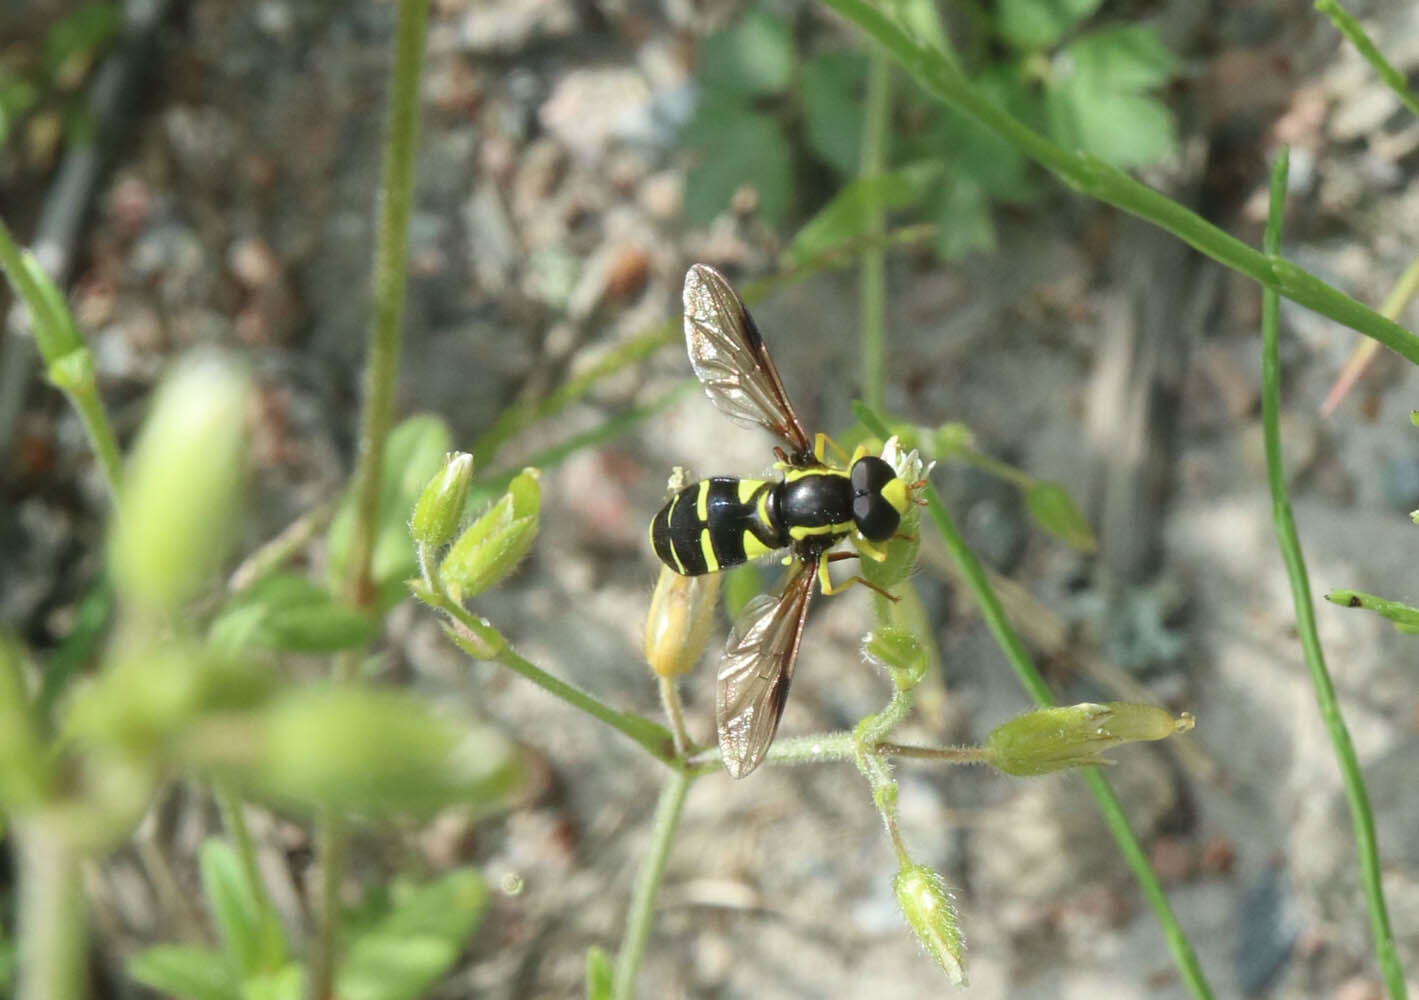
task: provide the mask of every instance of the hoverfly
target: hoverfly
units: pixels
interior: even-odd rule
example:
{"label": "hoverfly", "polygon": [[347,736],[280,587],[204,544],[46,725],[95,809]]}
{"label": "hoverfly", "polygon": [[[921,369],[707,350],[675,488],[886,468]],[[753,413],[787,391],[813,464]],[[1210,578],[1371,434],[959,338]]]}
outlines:
{"label": "hoverfly", "polygon": [[879,561],[886,557],[882,545],[894,536],[912,498],[911,488],[887,461],[859,447],[844,469],[828,464],[823,454],[828,438],[820,432],[811,444],[750,313],[722,274],[698,263],[687,272],[683,291],[685,336],[691,365],[714,404],[736,422],[768,428],[787,446],[774,448],[780,481],[715,477],[686,486],[673,495],[650,523],[650,539],[657,556],[676,573],[688,576],[717,572],[787,547],[784,563],[794,565],[779,593],[753,598],[733,625],[717,677],[716,720],[722,759],[732,777],[744,777],[758,766],[771,744],[783,712],[816,579],[824,594],[836,593],[857,581],[879,590],[858,575],[834,588],[828,573],[828,562],[854,554],[829,552],[838,542],[852,534],[860,551]]}

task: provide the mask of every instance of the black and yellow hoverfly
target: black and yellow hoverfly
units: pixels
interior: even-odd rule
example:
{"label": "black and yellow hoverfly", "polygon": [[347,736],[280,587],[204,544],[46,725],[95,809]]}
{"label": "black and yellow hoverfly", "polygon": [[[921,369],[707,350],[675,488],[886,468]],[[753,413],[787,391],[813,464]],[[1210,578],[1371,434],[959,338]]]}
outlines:
{"label": "black and yellow hoverfly", "polygon": [[733,626],[717,678],[716,717],[722,760],[732,777],[744,777],[758,766],[773,740],[785,704],[816,578],[824,594],[839,592],[861,576],[834,587],[828,575],[828,562],[853,555],[828,551],[851,534],[860,552],[880,561],[886,554],[880,546],[894,536],[911,500],[910,487],[886,460],[858,449],[844,469],[828,464],[823,453],[827,438],[821,433],[811,442],[790,401],[751,315],[724,276],[703,263],[691,266],[684,283],[684,325],[690,362],[711,400],[734,421],[771,430],[788,448],[774,447],[780,481],[714,477],[680,489],[652,519],[649,538],[658,557],[677,574],[691,576],[720,571],[776,550],[789,549],[785,562],[795,564],[780,592],[751,599]]}

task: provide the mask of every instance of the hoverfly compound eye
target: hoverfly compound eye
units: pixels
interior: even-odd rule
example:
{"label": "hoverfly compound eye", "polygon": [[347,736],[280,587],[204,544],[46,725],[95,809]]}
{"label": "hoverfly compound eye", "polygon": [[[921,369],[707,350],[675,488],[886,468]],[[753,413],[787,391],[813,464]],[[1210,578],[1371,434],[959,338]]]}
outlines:
{"label": "hoverfly compound eye", "polygon": [[851,470],[850,477],[853,495],[852,503],[854,523],[863,536],[874,542],[886,541],[897,531],[906,502],[905,486],[888,463],[878,457],[868,456],[856,461]]}

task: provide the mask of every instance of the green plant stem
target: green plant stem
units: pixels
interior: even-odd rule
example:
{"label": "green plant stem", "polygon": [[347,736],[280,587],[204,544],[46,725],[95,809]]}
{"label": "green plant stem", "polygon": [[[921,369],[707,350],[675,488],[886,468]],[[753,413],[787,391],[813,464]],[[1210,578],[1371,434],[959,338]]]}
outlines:
{"label": "green plant stem", "polygon": [[264,905],[268,903],[258,868],[254,846],[243,811],[243,804],[240,797],[226,781],[219,781],[214,784],[213,791],[222,819],[223,826],[232,842],[251,890]]}
{"label": "green plant stem", "polygon": [[690,784],[695,779],[688,772],[676,771],[669,775],[662,789],[656,809],[649,854],[644,861],[637,877],[627,917],[626,929],[615,965],[612,996],[617,1000],[631,1000],[634,994],[634,983],[648,940],[656,898]]}
{"label": "green plant stem", "polygon": [[1204,254],[1295,301],[1384,344],[1419,365],[1419,337],[1290,262],[1260,252],[1205,221],[1202,217],[1091,154],[1064,150],[978,94],[942,52],[916,41],[873,0],[825,0],[826,4],[878,42],[926,92],[976,119],[980,124],[1001,136],[1075,189],[1165,229]]}
{"label": "green plant stem", "polygon": [[98,393],[96,381],[91,377],[63,390],[79,416],[87,438],[98,462],[111,496],[117,501],[121,472],[121,459],[115,433]]}
{"label": "green plant stem", "polygon": [[[1320,711],[1332,742],[1350,810],[1365,896],[1380,969],[1391,999],[1407,996],[1403,972],[1396,950],[1381,883],[1379,855],[1374,824],[1362,772],[1337,701],[1318,636],[1308,576],[1286,486],[1280,435],[1280,369],[1278,357],[1278,300],[1274,291],[1265,291],[1262,304],[1262,405],[1267,471],[1276,533],[1290,584],[1300,640]],[[1270,211],[1264,246],[1269,255],[1278,254],[1288,163],[1285,149],[1278,157],[1271,176]]]}
{"label": "green plant stem", "polygon": [[659,688],[663,707],[670,722],[676,756],[682,759],[687,756],[692,745],[685,723],[682,704],[675,679],[670,677],[659,677]]}
{"label": "green plant stem", "polygon": [[544,671],[514,651],[503,636],[493,626],[446,597],[430,594],[436,606],[442,609],[472,636],[466,637],[451,629],[448,634],[456,644],[474,657],[499,663],[572,706],[618,730],[640,745],[656,759],[676,770],[683,770],[683,762],[676,756],[672,734],[654,722],[634,713],[622,712],[605,704],[583,690]]}
{"label": "green plant stem", "polygon": [[320,861],[316,939],[312,949],[309,996],[314,1000],[332,1000],[339,943],[338,934],[341,885],[346,864],[347,842],[343,816],[336,809],[325,807],[320,811],[317,829],[317,853]]}
{"label": "green plant stem", "polygon": [[[412,199],[422,61],[429,0],[398,0],[394,61],[386,124],[374,266],[374,315],[362,384],[362,408],[357,461],[354,477],[355,515],[348,574],[343,586],[346,598],[356,608],[371,608],[376,595],[369,572],[378,519],[382,465],[392,419],[402,333],[406,278],[407,235]],[[339,887],[344,875],[346,848],[344,821],[335,809],[323,809],[317,834],[321,879],[319,923],[308,982],[311,1000],[325,1000],[332,996],[339,948]],[[350,680],[358,663],[357,653],[338,657],[334,669],[339,680]]]}
{"label": "green plant stem", "polygon": [[1019,469],[973,448],[964,446],[954,450],[947,459],[959,457],[965,462],[1023,489],[1029,489],[1037,484],[1038,480]]}
{"label": "green plant stem", "polygon": [[112,497],[116,502],[121,474],[121,461],[115,434],[98,393],[91,354],[79,335],[66,306],[51,285],[48,294],[26,267],[24,257],[5,224],[0,220],[0,265],[29,310],[36,341],[53,382],[65,393],[78,414]]}
{"label": "green plant stem", "polygon": [[931,760],[959,764],[984,764],[990,762],[990,752],[984,747],[933,747],[882,742],[877,745],[877,752],[889,756],[901,758]]}
{"label": "green plant stem", "polygon": [[[862,391],[865,402],[877,410],[884,406],[885,384],[886,299],[885,248],[878,243],[862,253],[860,279],[862,354]],[[891,82],[892,64],[881,52],[873,52],[869,58],[862,142],[860,174],[869,177],[878,175],[887,168],[892,92]],[[866,234],[879,241],[886,233],[885,216],[880,196],[874,196],[868,208],[869,216]]]}
{"label": "green plant stem", "polygon": [[[1192,946],[1182,930],[1143,849],[1130,827],[1118,798],[1096,767],[1079,769],[1100,812],[1134,874],[1159,923],[1184,983],[1195,998],[1209,1000],[1213,995]],[[1040,707],[1056,704],[1051,691],[1035,667],[1024,644],[1009,621],[985,571],[965,541],[933,486],[928,483],[924,488],[929,513],[961,575],[980,608],[984,621],[1009,661],[1021,684]],[[890,433],[884,421],[858,407],[856,411],[869,431],[884,438]]]}
{"label": "green plant stem", "polygon": [[12,834],[16,844],[20,884],[17,910],[18,979],[17,1000],[77,1000],[85,994],[86,970],[85,917],[78,856],[61,829],[62,823],[48,823],[41,814],[16,822]]}
{"label": "green plant stem", "polygon": [[393,417],[393,404],[402,334],[406,278],[407,234],[411,206],[419,106],[418,100],[428,0],[399,0],[395,44],[395,60],[387,115],[374,268],[374,316],[362,385],[363,402],[357,464],[354,479],[356,514],[345,595],[357,609],[371,606],[374,596],[370,564],[377,524],[380,481],[385,446]]}
{"label": "green plant stem", "polygon": [[1419,117],[1419,100],[1408,89],[1404,75],[1394,68],[1378,50],[1356,19],[1335,0],[1315,0],[1315,9],[1329,17],[1335,26],[1370,64],[1380,78],[1412,113]]}

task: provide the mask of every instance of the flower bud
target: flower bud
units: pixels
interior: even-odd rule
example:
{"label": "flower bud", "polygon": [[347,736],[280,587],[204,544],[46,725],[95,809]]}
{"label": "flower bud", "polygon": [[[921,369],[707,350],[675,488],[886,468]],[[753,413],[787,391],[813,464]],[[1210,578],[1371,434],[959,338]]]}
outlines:
{"label": "flower bud", "polygon": [[967,983],[963,959],[964,943],[958,924],[951,894],[940,874],[924,866],[907,863],[894,876],[893,884],[899,904],[906,919],[927,952],[946,973],[953,985],[962,986]]}
{"label": "flower bud", "polygon": [[887,670],[896,688],[903,691],[909,690],[917,685],[924,675],[927,667],[927,652],[915,636],[905,629],[888,624],[875,630],[865,637],[862,647],[862,654],[869,661]]}
{"label": "flower bud", "polygon": [[444,466],[429,482],[420,496],[411,519],[410,530],[416,543],[432,547],[442,546],[453,539],[458,527],[471,482],[473,469],[473,456],[462,451],[446,455]]}
{"label": "flower bud", "polygon": [[645,628],[645,657],[652,670],[660,677],[671,678],[683,675],[693,668],[705,647],[714,616],[720,588],[721,574],[683,576],[662,565],[647,616]]}
{"label": "flower bud", "polygon": [[115,581],[122,597],[156,610],[171,611],[209,582],[227,554],[240,520],[240,497],[246,457],[246,412],[251,386],[244,369],[229,359],[210,356],[182,363],[160,388],[126,469],[111,548]]}
{"label": "flower bud", "polygon": [[1144,704],[1118,702],[1099,704],[1090,703],[1041,709],[1012,719],[993,730],[986,742],[989,763],[1009,774],[1020,776],[1037,775],[1068,768],[1112,763],[1101,756],[1102,752],[1130,742],[1159,740],[1194,727],[1194,719],[1188,712],[1176,718],[1162,708]]}
{"label": "flower bud", "polygon": [[540,494],[537,469],[526,469],[511,482],[507,493],[460,535],[442,561],[440,574],[445,587],[456,600],[475,595],[489,588],[511,573],[529,549],[538,529]]}

